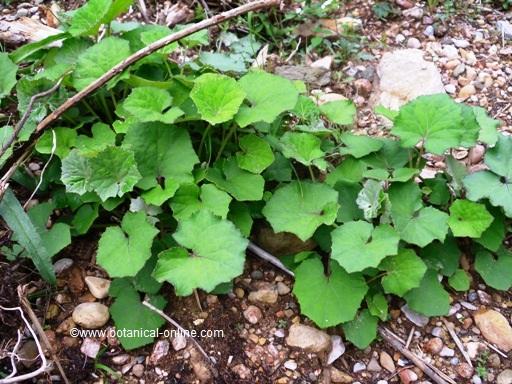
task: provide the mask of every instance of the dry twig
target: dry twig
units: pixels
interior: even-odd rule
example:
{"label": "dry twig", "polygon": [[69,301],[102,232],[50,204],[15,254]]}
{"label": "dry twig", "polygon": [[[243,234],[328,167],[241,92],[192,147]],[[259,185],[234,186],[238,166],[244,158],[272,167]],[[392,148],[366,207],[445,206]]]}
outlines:
{"label": "dry twig", "polygon": [[457,347],[460,351],[467,363],[472,367],[473,367],[473,365],[470,358],[468,353],[465,349],[460,339],[454,330],[454,325],[446,320],[446,319],[442,318],[442,320],[446,327],[450,335],[454,341]]}
{"label": "dry twig", "polygon": [[249,242],[248,249],[249,250],[257,256],[266,261],[267,261],[278,268],[285,272],[291,276],[294,276],[294,273],[290,270],[276,257],[261,248],[255,244],[251,242]]}

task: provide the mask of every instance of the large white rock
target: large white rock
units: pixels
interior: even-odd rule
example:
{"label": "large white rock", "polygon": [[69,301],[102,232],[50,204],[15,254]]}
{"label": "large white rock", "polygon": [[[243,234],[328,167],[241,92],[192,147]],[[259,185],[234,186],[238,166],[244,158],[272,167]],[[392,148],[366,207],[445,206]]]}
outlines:
{"label": "large white rock", "polygon": [[109,319],[109,312],[108,307],[102,304],[94,302],[86,302],[78,305],[74,310],[72,314],[73,321],[77,324],[84,328],[94,329],[99,328],[106,324]]}
{"label": "large white rock", "polygon": [[374,105],[382,105],[388,108],[396,110],[401,106],[421,95],[427,95],[441,93],[445,92],[440,73],[434,63],[426,61],[423,57],[424,51],[417,49],[402,49],[384,54],[378,66],[377,71],[379,81],[376,94],[373,96],[372,101]]}

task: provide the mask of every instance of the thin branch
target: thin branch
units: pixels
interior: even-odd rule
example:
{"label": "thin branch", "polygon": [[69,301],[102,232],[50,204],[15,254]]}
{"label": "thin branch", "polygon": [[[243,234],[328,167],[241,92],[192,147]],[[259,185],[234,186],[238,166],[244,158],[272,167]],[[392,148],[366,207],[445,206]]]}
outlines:
{"label": "thin branch", "polygon": [[445,384],[449,383],[454,384],[458,384],[436,368],[427,364],[422,359],[412,352],[404,347],[404,345],[397,340],[393,333],[388,329],[384,327],[379,327],[378,331],[381,337],[393,347],[411,361],[437,384]]}
{"label": "thin branch", "polygon": [[507,359],[509,359],[508,358],[507,354],[506,354],[500,350],[492,344],[484,340],[483,339],[484,344],[486,344],[489,348],[493,350],[497,353],[501,355],[503,357]]}
{"label": "thin branch", "polygon": [[34,107],[35,102],[39,99],[50,95],[54,93],[59,87],[64,77],[62,77],[50,88],[42,92],[36,94],[31,97],[27,108],[19,121],[16,125],[11,137],[4,142],[0,151],[0,158],[4,155],[8,148],[14,143],[18,136],[31,114]]}
{"label": "thin branch", "polygon": [[473,367],[473,365],[470,357],[468,353],[465,349],[460,339],[454,330],[454,325],[446,320],[445,318],[441,318],[448,331],[450,335],[454,341],[457,347],[460,351],[467,363],[472,367]]}
{"label": "thin branch", "polygon": [[291,276],[294,276],[294,273],[290,270],[276,257],[261,248],[255,244],[251,242],[249,242],[247,249],[249,250],[257,256],[262,259],[270,263],[285,272]]}
{"label": "thin branch", "polygon": [[158,308],[149,303],[149,302],[145,300],[141,303],[151,310],[155,312],[161,316],[182,333],[185,337],[191,341],[203,356],[210,364],[213,372],[215,376],[218,376],[218,373],[214,366],[215,362],[204,350],[198,342],[191,336],[187,330],[186,330],[178,323],[173,319]]}
{"label": "thin branch", "polygon": [[22,306],[27,313],[45,346],[50,353],[52,359],[60,373],[61,377],[65,384],[70,384],[70,382],[66,375],[64,370],[57,355],[54,351],[50,342],[45,332],[33,310],[29,302],[24,293],[24,288],[18,285],[18,295]]}
{"label": "thin branch", "polygon": [[29,331],[36,344],[38,354],[41,359],[41,366],[34,371],[18,376],[12,375],[12,374],[5,378],[0,380],[0,384],[6,384],[17,383],[34,378],[38,376],[47,370],[49,366],[39,341],[35,332],[28,321],[25,317],[23,311],[20,307],[15,307],[11,308],[0,306],[0,309],[6,311],[19,311],[20,315],[22,319]]}
{"label": "thin branch", "polygon": [[13,348],[12,352],[9,353],[10,355],[11,364],[12,370],[10,374],[3,379],[7,379],[15,376],[17,372],[16,360],[17,356],[17,352],[22,340],[22,334],[20,330],[18,328],[17,332],[18,338],[17,336],[17,341],[14,347]]}
{"label": "thin branch", "polygon": [[138,0],[138,6],[140,10],[144,20],[147,24],[151,24],[151,22],[149,19],[146,6],[144,0]]}
{"label": "thin branch", "polygon": [[410,344],[412,340],[415,329],[415,326],[413,326],[410,331],[409,336],[405,345],[405,348],[408,349],[409,349]]}

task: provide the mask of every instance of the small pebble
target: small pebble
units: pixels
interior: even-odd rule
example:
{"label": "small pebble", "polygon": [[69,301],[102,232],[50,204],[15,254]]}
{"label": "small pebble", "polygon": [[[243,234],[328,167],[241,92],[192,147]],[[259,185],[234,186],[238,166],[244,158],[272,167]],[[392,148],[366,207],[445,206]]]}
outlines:
{"label": "small pebble", "polygon": [[452,349],[448,347],[444,346],[439,353],[440,356],[445,357],[453,357],[455,353],[456,352]]}
{"label": "small pebble", "polygon": [[360,362],[356,362],[353,367],[353,373],[357,373],[366,370],[366,365],[364,363]]}
{"label": "small pebble", "polygon": [[297,369],[297,363],[293,360],[287,360],[284,364],[284,366],[285,368],[293,371]]}

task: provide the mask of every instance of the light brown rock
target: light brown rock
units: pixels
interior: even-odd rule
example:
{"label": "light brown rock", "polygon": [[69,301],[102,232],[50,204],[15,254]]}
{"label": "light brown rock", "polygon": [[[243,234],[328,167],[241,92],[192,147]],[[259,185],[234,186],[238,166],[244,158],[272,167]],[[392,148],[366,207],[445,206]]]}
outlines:
{"label": "light brown rock", "polygon": [[259,289],[255,291],[250,292],[248,297],[249,301],[254,302],[258,302],[268,304],[273,304],[277,302],[278,298],[278,294],[277,287],[271,284],[266,283],[260,285]]}
{"label": "light brown rock", "polygon": [[458,98],[464,100],[465,100],[476,93],[476,89],[474,85],[472,84],[468,84],[463,87],[460,90],[458,94]]}
{"label": "light brown rock", "polygon": [[331,377],[331,381],[334,383],[341,383],[345,384],[352,383],[354,379],[349,375],[336,368],[331,366],[330,371]]}
{"label": "light brown rock", "polygon": [[382,351],[380,354],[380,365],[385,368],[385,369],[391,373],[395,373],[396,367],[392,358],[387,352]]}
{"label": "light brown rock", "polygon": [[317,329],[303,324],[294,324],[290,327],[288,336],[286,339],[286,343],[288,346],[295,347],[314,353],[330,351],[331,344],[331,340],[328,334]]}
{"label": "light brown rock", "polygon": [[102,299],[108,296],[109,289],[110,285],[110,280],[97,277],[93,276],[87,276],[84,280],[89,290],[93,296],[99,299]]}
{"label": "light brown rock", "polygon": [[243,313],[244,317],[249,323],[253,324],[257,324],[261,319],[263,315],[262,314],[261,310],[257,306],[251,305],[247,307],[247,308]]}
{"label": "light brown rock", "polygon": [[109,312],[108,307],[100,303],[93,302],[91,303],[83,303],[78,305],[74,310],[72,314],[72,318],[74,322],[84,328],[94,329],[95,328],[99,328],[106,324],[109,319]]}
{"label": "light brown rock", "polygon": [[490,342],[496,344],[499,348],[505,352],[512,350],[512,328],[506,318],[498,312],[494,310],[487,310],[478,312],[474,316],[475,324],[480,330],[485,339]]}

